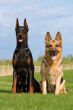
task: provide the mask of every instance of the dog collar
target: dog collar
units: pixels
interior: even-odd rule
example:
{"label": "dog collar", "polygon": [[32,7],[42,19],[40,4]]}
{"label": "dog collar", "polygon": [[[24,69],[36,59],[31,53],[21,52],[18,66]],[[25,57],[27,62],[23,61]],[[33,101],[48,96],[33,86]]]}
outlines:
{"label": "dog collar", "polygon": [[[24,51],[30,49],[28,47],[23,49]],[[15,48],[17,49],[15,50],[19,50],[18,51],[22,49]]]}

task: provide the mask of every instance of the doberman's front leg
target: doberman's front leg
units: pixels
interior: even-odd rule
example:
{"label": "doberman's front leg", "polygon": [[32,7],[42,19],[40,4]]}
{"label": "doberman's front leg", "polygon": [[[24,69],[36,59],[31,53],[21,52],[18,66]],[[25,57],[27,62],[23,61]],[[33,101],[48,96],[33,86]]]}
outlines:
{"label": "doberman's front leg", "polygon": [[12,93],[16,93],[16,89],[17,81],[17,76],[15,70],[13,73],[13,82],[12,89]]}
{"label": "doberman's front leg", "polygon": [[29,70],[29,78],[30,76],[29,81],[30,84],[29,85],[29,93],[33,93],[34,92],[33,81],[33,72],[31,68]]}

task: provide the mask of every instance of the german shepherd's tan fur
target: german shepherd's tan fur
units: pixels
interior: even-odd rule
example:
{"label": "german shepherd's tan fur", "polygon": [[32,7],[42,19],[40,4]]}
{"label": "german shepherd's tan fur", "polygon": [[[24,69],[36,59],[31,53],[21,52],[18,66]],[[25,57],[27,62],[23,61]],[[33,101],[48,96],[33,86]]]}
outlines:
{"label": "german shepherd's tan fur", "polygon": [[65,84],[65,80],[63,80],[63,71],[62,56],[62,38],[60,32],[57,32],[56,36],[54,40],[52,40],[52,37],[51,37],[49,32],[46,33],[45,42],[45,55],[42,61],[41,70],[41,80],[42,78],[41,84],[42,92],[43,94],[47,94],[47,92],[54,92],[56,96],[57,95],[60,93],[66,93]]}

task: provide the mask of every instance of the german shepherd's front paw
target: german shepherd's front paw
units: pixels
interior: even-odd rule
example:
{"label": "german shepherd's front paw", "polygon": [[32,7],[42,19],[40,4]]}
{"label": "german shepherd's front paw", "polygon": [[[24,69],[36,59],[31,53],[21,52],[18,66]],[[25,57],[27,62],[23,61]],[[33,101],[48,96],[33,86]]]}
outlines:
{"label": "german shepherd's front paw", "polygon": [[55,95],[59,95],[59,92],[57,91],[56,90]]}

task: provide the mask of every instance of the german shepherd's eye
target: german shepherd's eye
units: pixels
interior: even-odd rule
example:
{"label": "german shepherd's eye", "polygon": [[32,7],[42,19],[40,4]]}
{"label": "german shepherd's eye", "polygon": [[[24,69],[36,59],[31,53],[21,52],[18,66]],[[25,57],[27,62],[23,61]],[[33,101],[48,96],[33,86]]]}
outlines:
{"label": "german shepherd's eye", "polygon": [[53,46],[51,45],[47,45],[46,48],[51,48]]}
{"label": "german shepherd's eye", "polygon": [[50,48],[53,46],[51,44],[47,46]]}
{"label": "german shepherd's eye", "polygon": [[56,44],[55,47],[59,47],[61,45]]}

